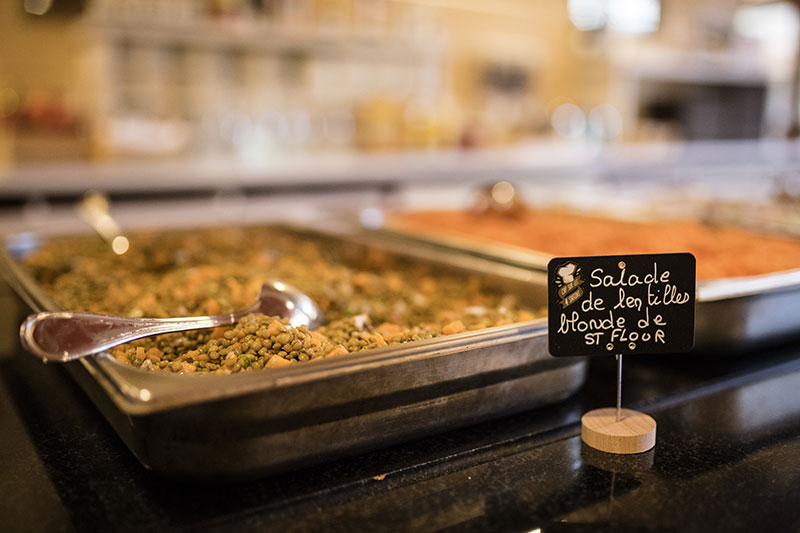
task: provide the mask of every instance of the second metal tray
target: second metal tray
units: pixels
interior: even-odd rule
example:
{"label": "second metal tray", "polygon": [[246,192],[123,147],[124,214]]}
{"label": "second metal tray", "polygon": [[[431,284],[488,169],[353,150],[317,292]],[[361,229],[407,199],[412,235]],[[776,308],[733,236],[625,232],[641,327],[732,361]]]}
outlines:
{"label": "second metal tray", "polygon": [[[784,342],[794,338],[800,338],[800,268],[755,276],[697,281],[695,350],[723,355],[741,353],[757,347]],[[448,251],[541,273],[546,272],[548,262],[553,256],[543,252],[495,242],[490,243],[428,230],[424,233],[388,226],[375,231],[376,237],[402,245],[420,246],[435,250]],[[540,277],[537,282],[546,283],[546,278]]]}

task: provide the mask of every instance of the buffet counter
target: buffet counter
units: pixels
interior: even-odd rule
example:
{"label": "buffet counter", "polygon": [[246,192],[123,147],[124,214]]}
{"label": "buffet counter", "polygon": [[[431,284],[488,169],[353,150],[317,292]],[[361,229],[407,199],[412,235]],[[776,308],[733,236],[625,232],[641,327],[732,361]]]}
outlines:
{"label": "buffet counter", "polygon": [[485,531],[623,531],[796,530],[800,525],[800,508],[796,505],[800,478],[800,352],[795,344],[731,360],[682,356],[627,358],[623,404],[649,413],[659,422],[657,446],[649,453],[619,458],[593,452],[581,444],[579,417],[588,409],[613,404],[614,358],[592,359],[587,383],[577,396],[558,404],[315,467],[244,483],[196,483],[170,479],[145,470],[60,365],[43,365],[14,346],[0,359],[0,448],[3,454],[0,508],[7,531],[141,531],[168,530]]}

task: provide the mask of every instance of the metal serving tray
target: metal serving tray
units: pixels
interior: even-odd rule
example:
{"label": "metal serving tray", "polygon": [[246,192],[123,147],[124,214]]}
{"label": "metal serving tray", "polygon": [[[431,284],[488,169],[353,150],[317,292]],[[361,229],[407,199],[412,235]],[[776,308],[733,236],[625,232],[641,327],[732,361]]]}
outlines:
{"label": "metal serving tray", "polygon": [[[696,306],[695,349],[706,353],[737,354],[765,345],[776,344],[800,337],[800,268],[762,275],[697,281]],[[429,228],[422,233],[390,224],[375,231],[376,237],[399,245],[422,246],[434,250],[460,252],[465,255],[546,274],[548,261],[554,256],[541,251],[493,242],[452,235]],[[546,284],[546,277],[536,277],[537,282]]]}
{"label": "metal serving tray", "polygon": [[[583,358],[553,358],[548,354],[546,319],[542,319],[356,353],[352,355],[271,370],[227,375],[181,375],[152,373],[121,364],[106,352],[65,365],[99,408],[143,465],[159,473],[181,477],[217,479],[252,478],[313,464],[563,400],[575,392],[585,380],[586,362]],[[310,235],[325,236],[332,246],[344,243],[360,246],[377,246],[390,252],[457,272],[479,273],[536,307],[546,302],[537,273],[526,269],[448,251],[377,242],[371,237],[343,236],[304,230]],[[0,253],[0,269],[16,292],[35,310],[55,310],[59,307],[4,249]]]}

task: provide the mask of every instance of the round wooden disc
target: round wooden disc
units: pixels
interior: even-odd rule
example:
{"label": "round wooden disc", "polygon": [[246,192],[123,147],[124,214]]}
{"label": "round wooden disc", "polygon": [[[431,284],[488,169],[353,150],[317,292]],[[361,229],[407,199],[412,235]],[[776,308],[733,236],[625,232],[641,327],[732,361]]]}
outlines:
{"label": "round wooden disc", "polygon": [[656,440],[656,421],[647,414],[628,409],[621,409],[620,421],[616,421],[616,408],[602,408],[590,411],[582,416],[582,439],[588,446],[606,452],[620,454],[632,454],[644,452],[654,447]]}

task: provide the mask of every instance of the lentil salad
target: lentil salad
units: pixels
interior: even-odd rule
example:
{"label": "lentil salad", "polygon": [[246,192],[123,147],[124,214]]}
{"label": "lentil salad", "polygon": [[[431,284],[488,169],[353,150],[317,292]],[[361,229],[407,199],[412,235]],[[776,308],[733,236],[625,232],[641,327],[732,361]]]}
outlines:
{"label": "lentil salad", "polygon": [[24,263],[38,282],[63,309],[142,317],[161,317],[217,314],[244,308],[254,300],[263,282],[270,278],[281,279],[303,290],[323,311],[328,323],[313,331],[291,327],[285,319],[253,314],[230,326],[168,334],[138,340],[110,350],[117,361],[150,371],[223,374],[280,367],[381,347],[533,319],[542,312],[520,306],[515,295],[498,292],[477,275],[464,276],[436,271],[430,266],[402,259],[379,249],[336,243],[284,228],[258,227],[132,234],[130,251],[119,257],[95,237],[70,237],[49,242]]}

